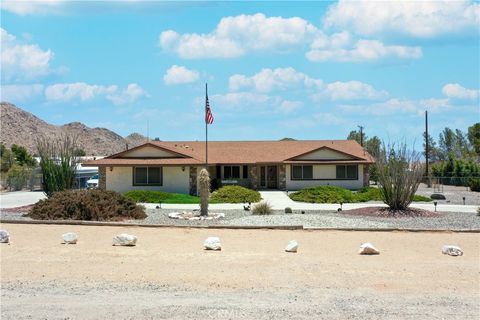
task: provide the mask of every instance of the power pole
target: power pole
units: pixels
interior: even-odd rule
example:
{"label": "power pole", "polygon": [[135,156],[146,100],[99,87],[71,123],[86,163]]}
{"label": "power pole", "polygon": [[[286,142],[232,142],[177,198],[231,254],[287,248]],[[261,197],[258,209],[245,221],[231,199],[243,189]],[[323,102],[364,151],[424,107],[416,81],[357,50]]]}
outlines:
{"label": "power pole", "polygon": [[362,126],[358,126],[358,127],[360,130],[360,143],[363,148],[363,129],[364,127]]}
{"label": "power pole", "polygon": [[431,187],[431,185],[429,177],[429,143],[428,124],[428,111],[425,111],[425,153],[426,165],[426,169],[425,174],[427,183],[427,187]]}

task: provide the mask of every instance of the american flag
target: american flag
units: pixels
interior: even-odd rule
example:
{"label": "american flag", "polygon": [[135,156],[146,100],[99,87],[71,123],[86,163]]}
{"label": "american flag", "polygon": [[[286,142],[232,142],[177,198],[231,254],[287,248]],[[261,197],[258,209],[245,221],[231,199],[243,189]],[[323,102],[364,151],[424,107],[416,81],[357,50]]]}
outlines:
{"label": "american flag", "polygon": [[212,124],[214,120],[214,118],[210,108],[208,97],[208,94],[206,97],[206,107],[205,120],[206,124]]}

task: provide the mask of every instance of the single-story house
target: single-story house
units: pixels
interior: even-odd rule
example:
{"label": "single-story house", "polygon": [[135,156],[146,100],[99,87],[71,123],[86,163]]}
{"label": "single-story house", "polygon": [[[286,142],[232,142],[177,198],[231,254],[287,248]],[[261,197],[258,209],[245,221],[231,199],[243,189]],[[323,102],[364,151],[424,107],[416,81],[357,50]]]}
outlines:
{"label": "single-story house", "polygon": [[[369,184],[368,166],[374,163],[373,157],[354,140],[324,140],[294,141],[283,140],[281,141],[208,141],[208,166],[213,188],[233,184],[255,189],[297,190],[306,187],[322,185],[338,186],[350,189],[358,189]],[[97,166],[99,170],[99,188],[121,192],[138,189],[143,189],[190,194],[197,194],[197,175],[201,169],[205,167],[205,142],[197,141],[150,141],[144,144],[98,160],[85,161],[84,166]]]}

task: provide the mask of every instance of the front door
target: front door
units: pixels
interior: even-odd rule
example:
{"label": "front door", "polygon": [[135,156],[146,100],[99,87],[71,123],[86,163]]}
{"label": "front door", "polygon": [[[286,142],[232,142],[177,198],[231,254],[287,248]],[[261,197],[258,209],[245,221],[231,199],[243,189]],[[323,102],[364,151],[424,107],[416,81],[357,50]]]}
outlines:
{"label": "front door", "polygon": [[278,187],[278,178],[277,167],[278,166],[275,165],[271,166],[261,166],[260,169],[261,170],[260,175],[261,179],[260,184],[262,188],[275,189],[279,188]]}

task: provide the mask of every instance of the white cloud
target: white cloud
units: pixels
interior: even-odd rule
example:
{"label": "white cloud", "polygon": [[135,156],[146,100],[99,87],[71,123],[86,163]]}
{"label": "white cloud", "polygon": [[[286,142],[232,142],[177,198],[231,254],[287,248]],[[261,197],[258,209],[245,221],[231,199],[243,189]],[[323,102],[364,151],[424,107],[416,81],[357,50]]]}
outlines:
{"label": "white cloud", "polygon": [[199,79],[199,72],[194,70],[190,70],[183,66],[172,65],[166,72],[163,78],[166,85],[170,85],[185,84],[194,82]]}
{"label": "white cloud", "polygon": [[41,84],[37,84],[19,85],[13,84],[15,85],[2,85],[0,92],[0,100],[13,103],[22,102],[26,101],[39,96],[43,94],[43,90],[44,86]]}
{"label": "white cloud", "polygon": [[114,85],[107,86],[99,85],[93,85],[82,82],[75,83],[67,83],[50,85],[45,90],[45,95],[48,102],[65,102],[75,100],[88,101],[99,97],[103,97],[118,105],[123,104],[132,103],[143,97],[148,95],[140,86],[134,83],[128,85],[127,88],[122,91],[118,91],[118,86]]}
{"label": "white cloud", "polygon": [[27,15],[38,14],[45,14],[53,12],[60,12],[61,6],[67,1],[59,0],[3,0],[1,3],[1,9],[23,16]]}
{"label": "white cloud", "polygon": [[302,107],[303,106],[303,102],[299,101],[295,101],[286,100],[282,101],[279,107],[280,111],[284,112],[285,113],[290,113]]}
{"label": "white cloud", "polygon": [[4,29],[0,27],[1,43],[1,55],[0,62],[2,70],[1,74],[3,80],[30,80],[45,76],[52,72],[50,68],[50,63],[53,58],[54,54],[50,49],[46,50],[42,50],[37,44],[25,44],[18,40]]}
{"label": "white cloud", "polygon": [[372,86],[368,84],[358,81],[350,81],[346,82],[335,82],[327,84],[324,90],[312,96],[315,101],[323,100],[323,98],[327,98],[334,101],[341,100],[375,100],[384,99],[388,97],[388,92],[381,90],[377,90]]}
{"label": "white cloud", "polygon": [[362,35],[370,36],[375,35],[397,34],[420,38],[431,38],[447,34],[461,33],[467,30],[478,32],[478,28],[480,13],[480,4],[473,2],[460,0],[452,1],[443,0],[433,1],[379,1],[359,0],[355,1],[342,0],[330,6],[324,19],[324,27],[346,30]]}
{"label": "white cloud", "polygon": [[352,44],[350,36],[346,32],[338,34],[334,34],[330,39],[324,35],[316,39],[312,44],[311,50],[306,53],[306,57],[311,61],[316,62],[334,61],[341,62],[365,62],[391,58],[402,59],[417,59],[422,57],[422,49],[419,47],[392,45],[384,45],[381,41],[375,40],[359,40]]}
{"label": "white cloud", "polygon": [[253,88],[257,91],[266,93],[275,90],[288,90],[296,88],[306,88],[317,89],[321,88],[323,81],[319,79],[314,79],[303,73],[297,71],[293,68],[289,67],[290,68],[280,68],[274,69],[264,68],[259,72],[250,77],[238,74],[234,75],[229,78],[229,87],[231,91],[236,91],[247,88]]}
{"label": "white cloud", "polygon": [[269,95],[249,92],[232,92],[234,93],[218,94],[209,97],[213,107],[218,107],[227,109],[231,109],[239,107],[250,106],[280,105],[281,99],[278,97],[273,97]]}
{"label": "white cloud", "polygon": [[427,110],[434,113],[443,112],[451,109],[452,107],[449,103],[449,99],[438,99],[434,98],[415,100],[409,100],[393,98],[386,101],[372,104],[346,105],[340,105],[339,109],[344,111],[361,113],[364,114],[370,114],[379,116],[382,115],[388,115],[404,113],[409,113],[421,115]]}
{"label": "white cloud", "polygon": [[280,51],[285,51],[303,45],[319,30],[307,21],[298,17],[287,18],[279,17],[266,17],[264,14],[258,13],[254,15],[242,15],[222,18],[216,27],[211,33],[205,34],[179,34],[172,30],[165,31],[160,34],[159,45],[163,50],[173,52],[184,58],[190,59],[203,58],[232,58],[241,56],[250,51],[267,51],[271,50]]}
{"label": "white cloud", "polygon": [[446,96],[450,98],[465,99],[477,99],[480,95],[480,90],[467,89],[460,85],[456,83],[450,83],[445,85],[442,89],[442,93]]}

